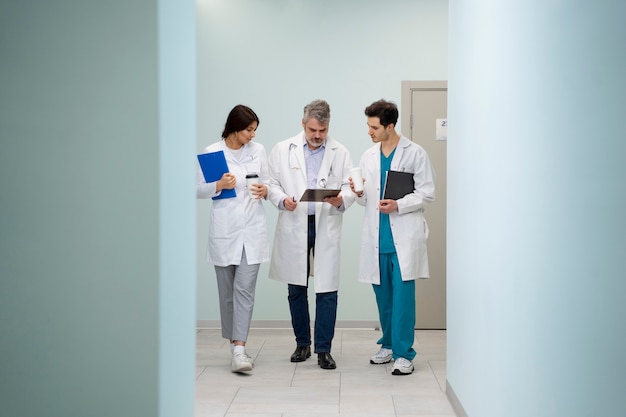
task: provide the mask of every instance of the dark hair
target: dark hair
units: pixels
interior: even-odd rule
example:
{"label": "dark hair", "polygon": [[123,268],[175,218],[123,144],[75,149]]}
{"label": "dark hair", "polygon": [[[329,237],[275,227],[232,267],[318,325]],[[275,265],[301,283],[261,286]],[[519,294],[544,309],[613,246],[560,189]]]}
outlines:
{"label": "dark hair", "polygon": [[232,133],[241,131],[246,129],[251,123],[255,121],[259,124],[260,122],[258,117],[252,109],[244,105],[236,105],[230,112],[226,121],[225,127],[222,134],[222,138],[226,138]]}
{"label": "dark hair", "polygon": [[365,110],[365,115],[368,117],[378,117],[382,126],[386,128],[390,123],[396,125],[399,116],[398,109],[395,103],[381,99],[368,106]]}

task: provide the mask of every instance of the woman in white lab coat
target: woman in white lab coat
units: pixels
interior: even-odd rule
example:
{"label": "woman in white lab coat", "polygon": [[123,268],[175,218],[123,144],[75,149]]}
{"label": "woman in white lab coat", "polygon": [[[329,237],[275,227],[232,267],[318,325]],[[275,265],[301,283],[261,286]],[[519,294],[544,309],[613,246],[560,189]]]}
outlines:
{"label": "woman in white lab coat", "polygon": [[[249,331],[254,304],[256,284],[260,263],[269,261],[269,243],[264,208],[262,202],[267,196],[268,169],[266,152],[262,144],[252,142],[259,122],[257,115],[248,107],[239,104],[233,108],[229,114],[222,136],[224,139],[207,147],[205,153],[223,151],[229,171],[217,181],[206,183],[202,171],[198,168],[197,185],[197,198],[213,198],[209,227],[207,261],[215,266],[220,302],[222,336],[230,340],[233,353],[231,364],[233,372],[251,371],[254,363],[244,350]],[[251,191],[246,184],[246,177],[249,173],[259,175],[259,184],[250,185]],[[236,197],[218,199],[223,190],[235,189]],[[250,196],[252,191],[256,197]]]}

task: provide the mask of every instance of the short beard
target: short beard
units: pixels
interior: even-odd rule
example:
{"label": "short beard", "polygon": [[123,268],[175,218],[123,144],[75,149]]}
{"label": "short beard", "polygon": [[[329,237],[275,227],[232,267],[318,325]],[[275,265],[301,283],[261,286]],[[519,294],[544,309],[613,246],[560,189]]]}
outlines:
{"label": "short beard", "polygon": [[313,142],[312,140],[305,136],[305,139],[309,147],[312,148],[316,149],[320,147],[324,144],[325,141],[322,141],[322,142],[318,144]]}

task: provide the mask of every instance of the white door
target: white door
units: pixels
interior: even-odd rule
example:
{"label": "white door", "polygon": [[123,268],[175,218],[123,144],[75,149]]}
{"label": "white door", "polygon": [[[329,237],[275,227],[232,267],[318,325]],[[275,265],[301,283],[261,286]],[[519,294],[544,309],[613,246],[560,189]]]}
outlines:
{"label": "white door", "polygon": [[447,81],[402,81],[401,131],[404,135],[423,147],[429,155],[435,171],[436,201],[426,206],[425,215],[430,231],[428,242],[428,249],[430,273],[430,279],[416,280],[416,329],[446,329],[446,199],[447,143],[442,137],[437,138],[437,121],[443,119],[447,120]]}

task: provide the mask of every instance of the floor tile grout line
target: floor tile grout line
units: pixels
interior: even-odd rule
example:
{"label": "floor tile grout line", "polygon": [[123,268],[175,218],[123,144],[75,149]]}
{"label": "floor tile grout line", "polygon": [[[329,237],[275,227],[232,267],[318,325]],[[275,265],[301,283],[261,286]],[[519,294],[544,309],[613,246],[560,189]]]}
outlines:
{"label": "floor tile grout line", "polygon": [[222,417],[226,417],[229,413],[229,411],[233,404],[241,388],[242,387],[238,387],[229,404],[224,413]]}
{"label": "floor tile grout line", "polygon": [[396,416],[398,415],[397,410],[395,398],[394,394],[391,394],[391,398],[393,406],[394,414]]}
{"label": "floor tile grout line", "polygon": [[337,410],[338,414],[341,414],[341,399],[342,383],[342,379],[343,373],[341,372],[339,372],[339,386],[338,399],[338,403]]}
{"label": "floor tile grout line", "polygon": [[202,371],[196,376],[195,380],[198,381],[200,377],[204,374],[207,368],[207,366],[203,366]]}
{"label": "floor tile grout line", "polygon": [[260,355],[262,350],[267,342],[267,340],[265,339],[263,339],[263,343],[262,341],[261,345],[257,351],[257,353],[254,359],[253,360],[257,361],[256,360],[259,356]]}
{"label": "floor tile grout line", "polygon": [[294,387],[293,383],[294,383],[295,376],[298,366],[298,365],[296,362],[295,365],[293,368],[292,376],[290,382],[289,387]]}
{"label": "floor tile grout line", "polygon": [[443,387],[442,387],[438,377],[432,366],[431,361],[432,360],[429,360],[427,361],[432,374],[435,379],[437,383],[437,384],[442,392],[445,393],[445,391]]}

